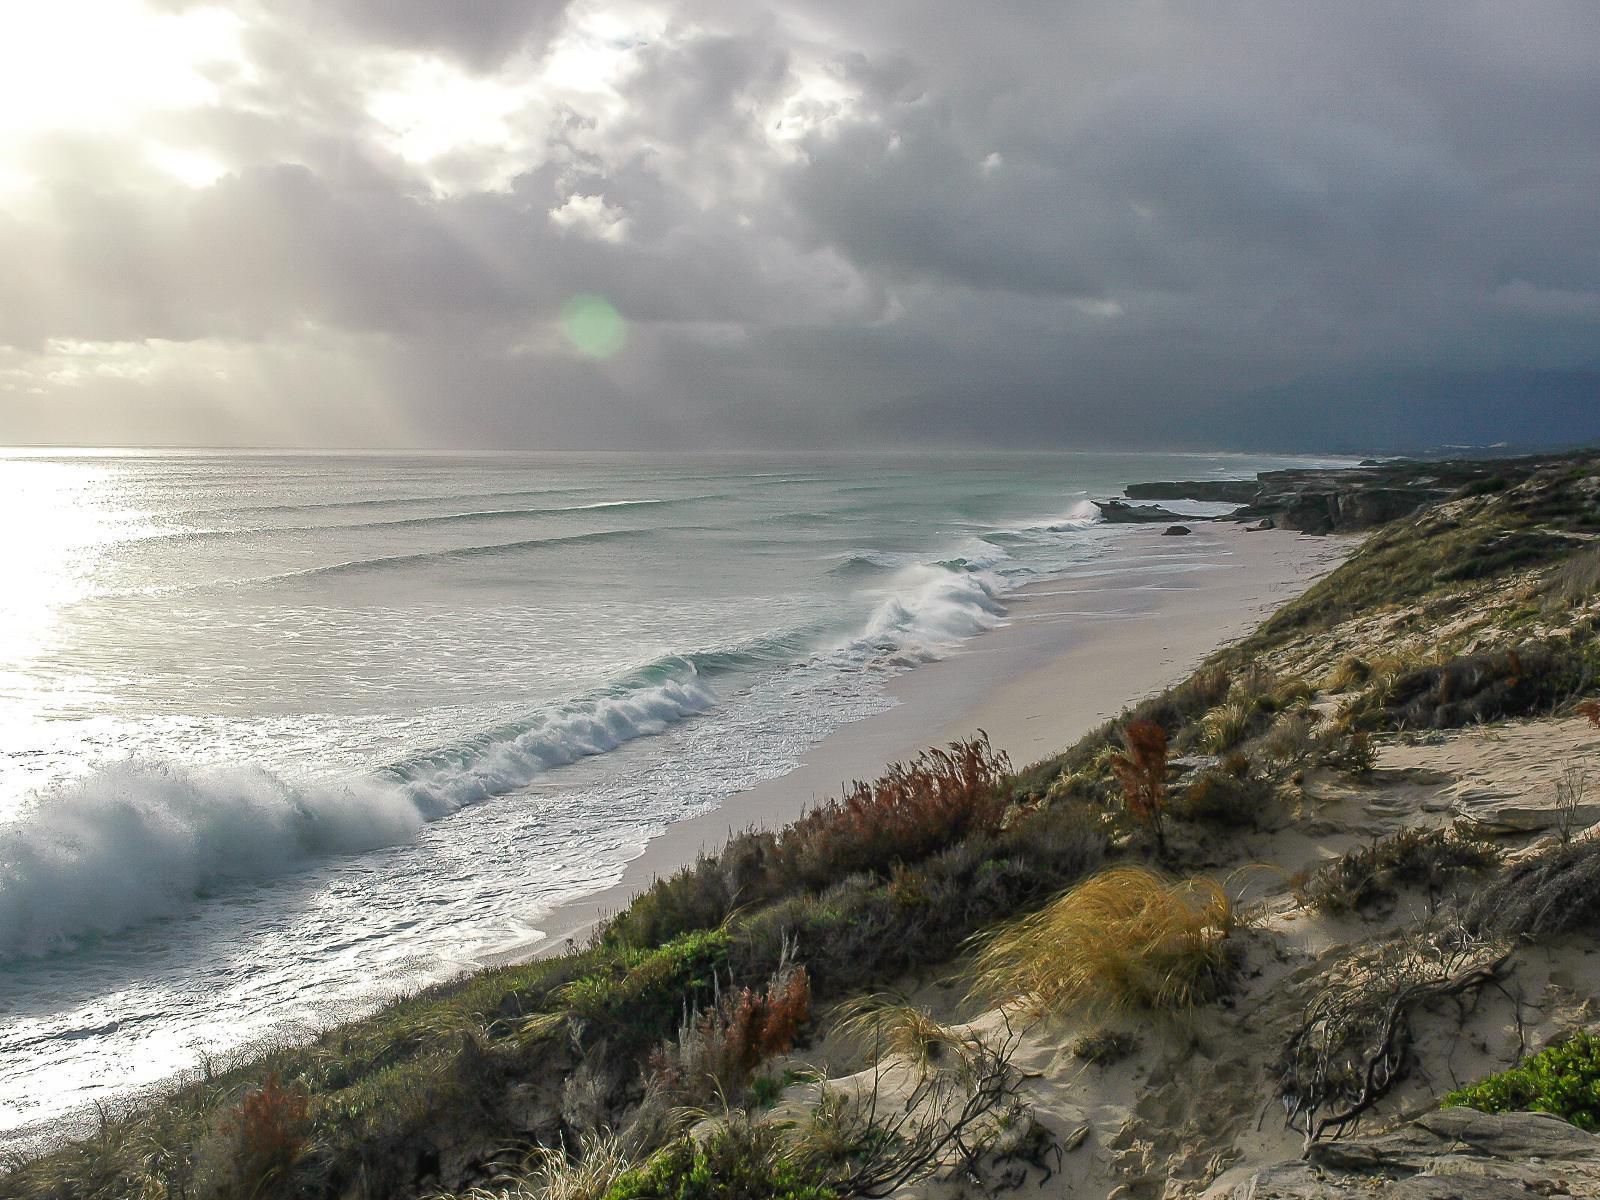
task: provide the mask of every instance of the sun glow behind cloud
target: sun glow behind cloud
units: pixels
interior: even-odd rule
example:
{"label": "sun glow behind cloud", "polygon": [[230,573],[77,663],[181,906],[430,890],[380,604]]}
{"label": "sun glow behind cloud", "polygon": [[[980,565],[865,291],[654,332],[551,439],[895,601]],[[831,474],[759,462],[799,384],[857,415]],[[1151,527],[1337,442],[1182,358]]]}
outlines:
{"label": "sun glow behind cloud", "polygon": [[[0,46],[0,187],[8,180],[13,188],[32,180],[24,155],[29,142],[51,133],[74,132],[119,137],[138,137],[152,116],[206,105],[217,100],[217,72],[242,66],[240,18],[219,8],[198,7],[170,13],[157,12],[136,0],[51,0],[47,3],[9,5]],[[194,150],[169,146],[168,154],[190,158],[179,178],[194,178]]]}
{"label": "sun glow behind cloud", "polygon": [[[536,142],[530,138],[527,119],[520,120],[533,98],[522,80],[478,77],[440,59],[406,56],[391,82],[371,96],[366,110],[382,130],[385,143],[404,160],[431,175],[436,190],[444,194],[461,190],[500,190],[517,173],[535,164]],[[481,163],[471,178],[451,178],[449,174],[428,171],[452,156],[466,156]]]}

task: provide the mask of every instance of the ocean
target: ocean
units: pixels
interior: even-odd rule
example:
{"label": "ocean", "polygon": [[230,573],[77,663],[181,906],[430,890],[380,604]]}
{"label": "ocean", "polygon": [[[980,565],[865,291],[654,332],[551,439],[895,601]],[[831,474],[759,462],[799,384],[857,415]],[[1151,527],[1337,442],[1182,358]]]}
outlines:
{"label": "ocean", "polygon": [[1233,477],[1313,460],[1228,455],[1062,454],[863,457],[656,456],[578,453],[437,455],[0,451],[6,578],[0,597],[0,1144],[27,1145],[91,1110],[266,1039],[303,1035],[537,937],[542,913],[608,886],[653,835],[758,781],[786,773],[828,732],[890,706],[888,682],[1005,622],[1008,596],[1023,585],[1086,569],[1118,543],[1089,502],[1143,479]]}

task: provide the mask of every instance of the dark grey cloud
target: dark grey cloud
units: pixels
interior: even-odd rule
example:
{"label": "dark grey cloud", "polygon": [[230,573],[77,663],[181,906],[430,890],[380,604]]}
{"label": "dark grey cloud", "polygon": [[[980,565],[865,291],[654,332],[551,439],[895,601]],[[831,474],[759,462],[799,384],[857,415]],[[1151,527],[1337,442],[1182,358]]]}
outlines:
{"label": "dark grey cloud", "polygon": [[[26,148],[49,203],[1,208],[0,436],[82,440],[70,422],[127,413],[134,395],[163,430],[194,428],[196,440],[275,440],[260,398],[291,385],[303,402],[283,407],[282,440],[347,441],[357,429],[430,444],[715,446],[981,440],[1017,444],[1207,444],[1360,448],[1456,441],[1600,436],[1600,9],[1586,2],[1199,6],[1144,0],[1113,8],[1020,0],[992,7],[945,0],[656,5],[383,2],[259,6],[241,4],[243,65],[216,68],[216,102],[150,116],[142,132],[211,154],[224,172],[206,187],[185,188],[153,173],[126,137],[51,132]],[[374,98],[404,83],[404,63],[457,72],[467,99],[454,143],[421,159]],[[555,326],[561,302],[578,292],[605,294],[631,322],[627,349],[608,363],[583,359]]]}
{"label": "dark grey cloud", "polygon": [[542,52],[559,25],[567,5],[566,0],[303,0],[299,14],[306,27],[314,29],[317,20],[337,22],[356,35],[401,48],[446,53],[481,71],[493,68],[515,53]]}

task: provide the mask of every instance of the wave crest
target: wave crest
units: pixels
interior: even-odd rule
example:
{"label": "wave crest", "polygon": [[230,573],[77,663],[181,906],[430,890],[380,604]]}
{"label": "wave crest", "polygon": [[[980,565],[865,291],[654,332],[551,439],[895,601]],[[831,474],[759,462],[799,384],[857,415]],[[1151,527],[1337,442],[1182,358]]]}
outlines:
{"label": "wave crest", "polygon": [[466,743],[408,760],[375,775],[340,783],[299,785],[258,767],[187,767],[160,761],[128,760],[104,765],[85,777],[40,794],[23,818],[0,827],[0,960],[64,950],[85,937],[116,933],[153,919],[176,915],[210,892],[291,872],[323,857],[363,852],[406,841],[425,825],[477,802],[525,787],[541,773],[655,734],[714,706],[717,699],[692,660],[680,659],[646,668],[635,679],[599,696],[573,701],[521,723],[487,731]]}

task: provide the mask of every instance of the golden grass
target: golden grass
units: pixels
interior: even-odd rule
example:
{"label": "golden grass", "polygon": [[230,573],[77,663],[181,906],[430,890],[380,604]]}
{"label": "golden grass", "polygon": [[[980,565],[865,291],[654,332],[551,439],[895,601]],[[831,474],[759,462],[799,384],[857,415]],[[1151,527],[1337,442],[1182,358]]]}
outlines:
{"label": "golden grass", "polygon": [[903,1059],[923,1075],[951,1066],[960,1055],[963,1040],[957,1033],[902,997],[876,993],[848,1001],[837,1010],[841,1029],[858,1042],[876,1062],[891,1056]]}
{"label": "golden grass", "polygon": [[1019,999],[1040,1013],[1085,1007],[1106,1012],[1144,1010],[1172,1012],[1206,1002],[1224,990],[1233,967],[1226,938],[1240,921],[1224,886],[1204,876],[1174,881],[1143,867],[1118,867],[1103,872],[1070,890],[1047,907],[998,931],[979,952],[975,989],[992,996]]}
{"label": "golden grass", "polygon": [[1222,753],[1231,749],[1247,736],[1250,730],[1254,712],[1253,707],[1248,701],[1232,699],[1207,711],[1199,722],[1199,740],[1206,750],[1213,753]]}
{"label": "golden grass", "polygon": [[518,1169],[502,1176],[494,1187],[473,1189],[456,1197],[436,1196],[432,1200],[601,1200],[621,1175],[633,1166],[621,1140],[607,1132],[581,1137],[577,1155],[569,1155],[561,1148],[536,1147]]}

